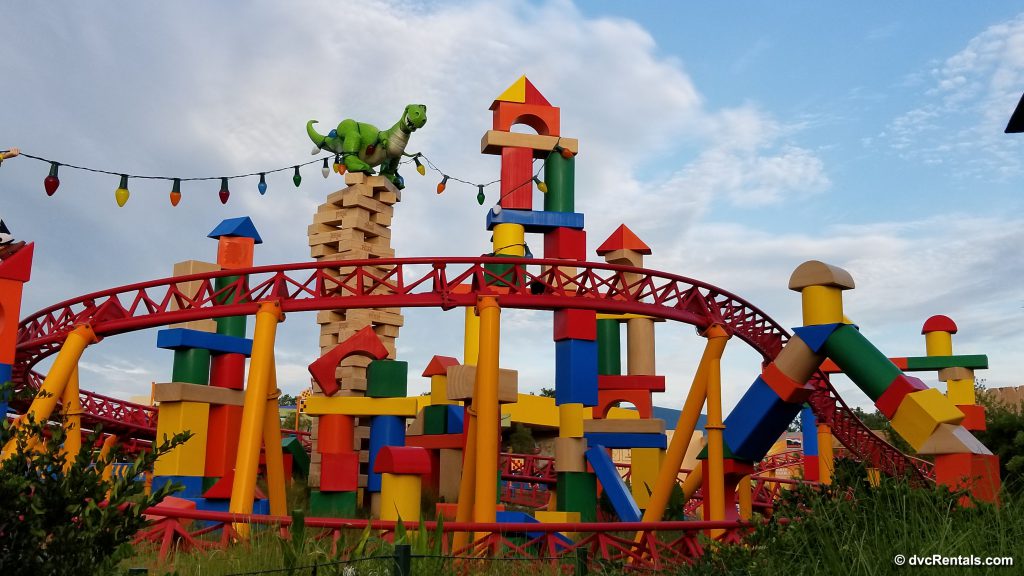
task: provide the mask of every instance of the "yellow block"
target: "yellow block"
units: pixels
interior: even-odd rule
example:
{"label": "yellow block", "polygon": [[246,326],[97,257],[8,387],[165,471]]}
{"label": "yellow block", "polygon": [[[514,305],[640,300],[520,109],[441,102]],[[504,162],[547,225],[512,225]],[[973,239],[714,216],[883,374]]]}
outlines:
{"label": "yellow block", "polygon": [[640,419],[640,414],[637,410],[633,410],[617,407],[610,407],[605,418],[612,420],[635,420]]}
{"label": "yellow block", "polygon": [[503,404],[501,410],[503,415],[507,414],[510,418],[510,422],[555,428],[559,427],[559,409],[555,404],[553,398],[524,394],[518,394],[518,402]]}
{"label": "yellow block", "polygon": [[205,470],[209,412],[209,404],[196,402],[164,402],[159,406],[156,439],[161,443],[165,435],[169,438],[175,434],[188,430],[194,435],[185,443],[176,447],[157,461],[154,467],[154,474],[160,476],[171,475],[194,476],[203,476]]}
{"label": "yellow block", "polygon": [[525,256],[525,230],[523,225],[507,223],[495,225],[493,229],[493,250],[495,255],[521,256]]}
{"label": "yellow block", "polygon": [[432,405],[441,405],[456,404],[456,402],[450,401],[447,397],[447,377],[444,375],[434,375],[430,377],[431,379],[431,392],[430,396]]}
{"label": "yellow block", "polygon": [[955,405],[968,405],[976,403],[976,399],[975,384],[973,379],[964,379],[960,380],[951,380],[947,382],[947,398]]}
{"label": "yellow block", "polygon": [[419,475],[383,473],[381,482],[380,505],[380,519],[391,521],[419,521],[421,502],[422,480]]}
{"label": "yellow block", "polygon": [[582,438],[584,435],[584,416],[585,408],[583,404],[579,403],[569,403],[558,406],[559,410],[559,437]]}
{"label": "yellow block", "polygon": [[[580,512],[559,511],[543,510],[539,510],[534,513],[534,517],[541,523],[580,523]],[[559,533],[573,541],[577,538],[577,533],[568,532]]]}
{"label": "yellow block", "polygon": [[657,448],[633,448],[631,452],[631,491],[638,507],[642,509],[646,508],[657,479],[665,451]]}
{"label": "yellow block", "polygon": [[479,353],[479,339],[480,319],[474,306],[468,306],[465,310],[464,349],[464,355],[463,364],[475,366],[477,364]]}
{"label": "yellow block", "polygon": [[936,389],[931,389],[910,393],[904,398],[891,421],[892,426],[916,451],[920,449],[940,424],[958,424],[966,417],[953,403]]}
{"label": "yellow block", "polygon": [[842,290],[836,287],[828,286],[807,286],[801,290],[803,318],[804,325],[819,325],[835,323],[842,323],[844,319],[842,299]]}
{"label": "yellow block", "polygon": [[313,416],[337,414],[355,416],[373,416],[386,415],[410,417],[415,417],[417,413],[417,397],[401,398],[340,397],[311,397],[306,400],[306,413]]}
{"label": "yellow block", "polygon": [[524,103],[526,100],[526,77],[524,74],[511,85],[500,95],[495,100],[509,102]]}
{"label": "yellow block", "polygon": [[929,356],[949,356],[953,355],[952,340],[951,332],[937,331],[925,333],[926,347],[926,354]]}

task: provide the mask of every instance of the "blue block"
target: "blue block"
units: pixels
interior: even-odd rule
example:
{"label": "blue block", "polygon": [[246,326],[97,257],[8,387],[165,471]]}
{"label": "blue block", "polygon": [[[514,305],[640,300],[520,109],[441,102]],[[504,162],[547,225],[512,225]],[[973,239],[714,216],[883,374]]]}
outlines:
{"label": "blue block", "polygon": [[798,327],[793,329],[794,333],[815,353],[820,351],[826,341],[836,329],[844,325],[840,323]]}
{"label": "blue block", "polygon": [[220,334],[181,328],[159,330],[157,337],[157,348],[177,350],[182,349],[204,349],[216,353],[236,353],[250,356],[252,349],[252,339],[242,338]]}
{"label": "blue block", "polygon": [[589,448],[586,452],[586,459],[594,471],[614,509],[623,522],[638,522],[642,519],[640,512],[629,490],[622,479],[604,446],[597,445]]}
{"label": "blue block", "polygon": [[[3,418],[6,414],[8,410],[8,401],[10,397],[11,389],[0,390],[0,418]],[[12,366],[9,364],[0,363],[0,384],[4,384],[11,381],[12,370]]]}
{"label": "blue block", "polygon": [[595,433],[585,433],[584,436],[587,440],[588,445],[598,445],[608,448],[614,448],[618,449],[627,448],[659,448],[663,449],[667,448],[667,438],[664,434],[650,433]]}
{"label": "blue block", "polygon": [[802,448],[805,455],[818,455],[817,422],[813,410],[809,407],[804,407],[800,413],[803,437]]}
{"label": "blue block", "polygon": [[261,244],[262,240],[255,227],[252,221],[249,217],[240,217],[223,220],[212,232],[208,234],[208,238],[218,238],[222,236],[240,237],[253,238],[255,244]]}
{"label": "blue block", "polygon": [[184,486],[183,490],[171,495],[182,498],[202,498],[203,491],[203,477],[197,476],[188,476],[171,475],[167,476],[154,476],[151,487],[154,492],[166,484],[171,483],[179,484]]}
{"label": "blue block", "polygon": [[[188,500],[195,502],[197,510],[216,512],[229,512],[230,499],[212,499],[199,497],[201,498],[185,498]],[[260,515],[270,515],[269,500],[265,499],[258,499],[253,501],[253,514]],[[198,521],[202,527],[209,527],[218,523],[211,521]]]}
{"label": "blue block", "polygon": [[461,433],[464,429],[464,407],[455,405],[447,405],[447,415],[446,430],[448,434]]}
{"label": "blue block", "polygon": [[556,404],[581,403],[586,406],[596,406],[598,402],[598,366],[597,355],[598,344],[596,340],[592,341],[572,339],[555,342],[556,354],[556,371],[555,375],[556,393]]}
{"label": "blue block", "polygon": [[[517,511],[498,511],[496,514],[496,523],[521,523],[542,524],[528,513]],[[532,540],[542,536],[546,533],[538,531],[528,531],[524,533],[526,538]],[[572,546],[573,542],[563,535],[558,534],[555,536],[567,546]],[[522,532],[503,532],[504,535],[509,536],[524,535]]]}
{"label": "blue block", "polygon": [[743,396],[725,420],[724,440],[736,457],[756,462],[764,457],[802,408],[802,404],[784,402],[759,376]]}
{"label": "blue block", "polygon": [[394,416],[375,416],[371,421],[370,427],[368,473],[367,480],[367,490],[371,492],[381,492],[381,474],[373,471],[377,454],[383,446],[405,446],[405,418]]}
{"label": "blue block", "polygon": [[523,225],[526,233],[545,233],[560,227],[571,228],[580,230],[584,228],[584,217],[582,213],[504,209],[496,216],[493,210],[488,211],[486,219],[486,230],[492,230],[496,224],[510,223]]}

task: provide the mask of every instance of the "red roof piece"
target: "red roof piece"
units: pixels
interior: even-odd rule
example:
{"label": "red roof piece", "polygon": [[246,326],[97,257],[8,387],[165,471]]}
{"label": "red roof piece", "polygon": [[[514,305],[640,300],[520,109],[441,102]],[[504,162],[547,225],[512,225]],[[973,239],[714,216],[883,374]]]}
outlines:
{"label": "red roof piece", "polygon": [[[233,468],[225,473],[225,475],[218,480],[207,490],[203,494],[203,498],[218,499],[230,499],[232,494],[233,482],[235,473]],[[253,488],[255,492],[254,497],[257,499],[265,499],[266,495],[257,487]]]}
{"label": "red roof piece", "polygon": [[533,104],[547,106],[552,106],[546,99],[532,83],[528,78],[524,77],[525,81],[525,104]]}
{"label": "red roof piece", "polygon": [[381,473],[427,475],[431,469],[431,463],[429,453],[426,448],[416,447],[383,446],[377,453],[374,465],[374,472]]}
{"label": "red roof piece", "polygon": [[0,279],[5,279],[23,282],[27,282],[30,280],[32,261],[34,250],[34,243],[30,243],[4,257],[0,264]]}
{"label": "red roof piece", "polygon": [[326,396],[333,396],[339,389],[335,376],[337,367],[344,358],[353,355],[358,355],[378,360],[388,357],[388,352],[371,326],[366,326],[309,365],[308,370]]}
{"label": "red roof piece", "polygon": [[947,316],[943,315],[935,315],[926,320],[922,329],[922,334],[926,334],[932,332],[948,332],[952,334],[957,333],[958,328],[954,321]]}
{"label": "red roof piece", "polygon": [[616,250],[630,250],[641,254],[648,255],[652,253],[651,249],[634,233],[624,224],[618,227],[597,249],[597,255],[603,255]]}
{"label": "red roof piece", "polygon": [[435,375],[447,375],[447,367],[461,364],[456,358],[447,356],[435,355],[430,361],[421,376],[428,377]]}

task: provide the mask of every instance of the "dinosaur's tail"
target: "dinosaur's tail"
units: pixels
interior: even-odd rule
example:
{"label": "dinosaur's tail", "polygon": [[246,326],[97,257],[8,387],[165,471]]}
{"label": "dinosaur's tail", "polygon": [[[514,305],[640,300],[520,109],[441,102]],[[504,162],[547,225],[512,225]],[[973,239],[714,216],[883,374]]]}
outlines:
{"label": "dinosaur's tail", "polygon": [[315,145],[323,149],[324,144],[326,140],[326,137],[318,133],[312,126],[318,122],[317,120],[311,120],[307,122],[306,129],[307,133]]}

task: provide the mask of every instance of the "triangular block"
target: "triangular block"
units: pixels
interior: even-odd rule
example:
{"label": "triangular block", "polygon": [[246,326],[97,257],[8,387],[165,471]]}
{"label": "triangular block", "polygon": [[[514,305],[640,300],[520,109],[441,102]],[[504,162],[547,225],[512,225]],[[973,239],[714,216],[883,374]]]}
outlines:
{"label": "triangular block", "polygon": [[5,279],[23,282],[27,282],[30,280],[32,261],[34,250],[34,243],[29,243],[1,261],[0,262],[0,279]]}
{"label": "triangular block", "polygon": [[926,455],[964,453],[990,455],[991,451],[966,429],[962,426],[950,424],[940,424],[932,434],[924,443],[918,451],[918,455]]}
{"label": "triangular block", "polygon": [[834,323],[832,324],[814,325],[794,328],[793,331],[813,352],[818,353],[821,349],[826,341],[836,329],[844,325],[841,323]]}
{"label": "triangular block", "polygon": [[511,85],[500,95],[496,98],[495,102],[508,102],[546,106],[550,107],[552,105],[546,99],[524,74]]}
{"label": "triangular block", "polygon": [[[222,477],[218,480],[207,490],[203,494],[203,498],[218,499],[231,499],[232,489],[235,474],[232,468]],[[255,487],[254,499],[265,499],[266,495],[257,487]]]}
{"label": "triangular block", "polygon": [[261,244],[262,240],[251,219],[246,216],[223,220],[215,229],[208,234],[208,238],[218,238],[225,236],[252,238],[255,244]]}
{"label": "triangular block", "polygon": [[434,355],[430,361],[422,374],[423,377],[428,377],[436,375],[446,375],[448,366],[460,365],[460,363],[457,358],[438,355]]}
{"label": "triangular block", "polygon": [[645,243],[633,232],[624,224],[618,227],[597,249],[597,255],[603,255],[618,250],[628,250],[649,256],[652,252],[649,246]]}
{"label": "triangular block", "polygon": [[529,104],[547,106],[552,106],[546,99],[532,83],[529,79],[524,76],[525,84],[525,103]]}

